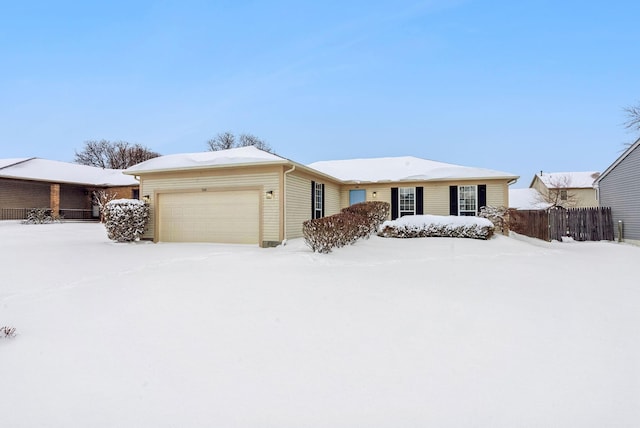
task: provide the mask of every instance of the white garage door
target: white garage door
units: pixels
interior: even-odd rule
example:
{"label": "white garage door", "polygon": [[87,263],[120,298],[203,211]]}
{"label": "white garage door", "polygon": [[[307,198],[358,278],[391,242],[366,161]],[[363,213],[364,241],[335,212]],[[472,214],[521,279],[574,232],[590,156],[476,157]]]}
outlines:
{"label": "white garage door", "polygon": [[257,191],[209,191],[194,193],[174,193],[160,194],[158,199],[159,205],[159,240],[167,242],[208,242],[254,244],[259,242],[259,200]]}

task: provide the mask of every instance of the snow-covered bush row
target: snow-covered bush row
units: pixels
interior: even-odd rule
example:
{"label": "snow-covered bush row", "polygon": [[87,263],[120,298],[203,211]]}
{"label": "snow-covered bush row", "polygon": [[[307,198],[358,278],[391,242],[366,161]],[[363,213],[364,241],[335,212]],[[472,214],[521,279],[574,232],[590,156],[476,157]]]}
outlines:
{"label": "snow-covered bush row", "polygon": [[52,215],[51,209],[47,208],[35,208],[28,211],[27,216],[23,223],[28,224],[42,224],[51,223],[55,221],[58,221],[62,218],[59,216],[57,218]]}
{"label": "snow-covered bush row", "polygon": [[318,219],[307,220],[303,224],[303,234],[305,242],[314,252],[329,253],[334,248],[352,244],[361,238],[367,238],[375,232],[388,213],[390,208],[388,203],[382,202],[363,202],[344,209],[338,214]]}
{"label": "snow-covered bush row", "polygon": [[369,202],[364,202],[352,205],[341,210],[342,212],[355,214],[364,217],[367,221],[366,225],[367,229],[365,233],[367,237],[376,232],[381,224],[388,218],[390,210],[390,204],[386,202],[376,201],[371,201]]}
{"label": "snow-covered bush row", "polygon": [[145,231],[147,226],[149,215],[149,209],[148,205],[141,201],[134,199],[115,199],[106,204],[104,210],[105,225],[109,239],[120,242],[138,241]]}
{"label": "snow-covered bush row", "polygon": [[493,223],[487,219],[478,217],[454,216],[415,215],[411,216],[405,216],[396,220],[384,222],[380,228],[378,235],[384,237],[406,238],[427,237],[456,237],[480,239],[489,239],[493,234],[495,229]]}
{"label": "snow-covered bush row", "polygon": [[329,253],[333,248],[340,247],[351,244],[364,235],[368,229],[363,221],[364,217],[350,213],[341,213],[317,219],[308,220],[303,223],[303,235],[305,242],[314,252],[325,253]]}

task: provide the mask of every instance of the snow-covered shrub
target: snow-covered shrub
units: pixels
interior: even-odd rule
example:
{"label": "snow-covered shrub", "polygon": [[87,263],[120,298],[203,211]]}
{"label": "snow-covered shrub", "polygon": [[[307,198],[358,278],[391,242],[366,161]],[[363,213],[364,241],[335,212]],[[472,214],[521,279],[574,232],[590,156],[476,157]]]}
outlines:
{"label": "snow-covered shrub", "polygon": [[489,220],[494,224],[495,228],[504,231],[508,226],[508,208],[502,207],[485,206],[480,209],[479,217],[485,218]]}
{"label": "snow-covered shrub", "polygon": [[15,337],[16,333],[16,328],[7,326],[2,326],[4,327],[0,327],[0,338],[11,338]]}
{"label": "snow-covered shrub", "polygon": [[341,210],[343,212],[350,213],[361,216],[367,221],[363,225],[363,237],[367,238],[378,230],[379,226],[387,219],[390,211],[390,203],[379,201],[369,201],[355,204]]}
{"label": "snow-covered shrub", "polygon": [[495,229],[493,223],[487,219],[478,217],[456,216],[415,215],[413,216],[404,216],[396,220],[384,222],[380,228],[378,235],[384,237],[406,238],[429,237],[456,237],[480,239],[489,239],[493,234]]}
{"label": "snow-covered shrub", "polygon": [[303,235],[305,242],[314,252],[325,253],[329,253],[334,248],[343,246],[354,243],[365,232],[364,217],[349,213],[341,213],[317,219],[308,220],[303,223]]}
{"label": "snow-covered shrub", "polygon": [[361,238],[367,238],[376,231],[383,220],[387,217],[390,207],[387,202],[363,202],[344,209],[338,214],[318,219],[307,220],[303,224],[303,235],[306,243],[314,252],[329,253],[334,248],[352,244]]}
{"label": "snow-covered shrub", "polygon": [[104,209],[105,225],[109,239],[120,242],[125,242],[138,241],[146,229],[149,217],[149,209],[148,205],[141,201],[134,199],[116,199],[107,203]]}
{"label": "snow-covered shrub", "polygon": [[61,220],[61,216],[56,217],[52,215],[51,209],[47,208],[35,208],[28,211],[27,218],[22,223],[29,224],[46,224]]}

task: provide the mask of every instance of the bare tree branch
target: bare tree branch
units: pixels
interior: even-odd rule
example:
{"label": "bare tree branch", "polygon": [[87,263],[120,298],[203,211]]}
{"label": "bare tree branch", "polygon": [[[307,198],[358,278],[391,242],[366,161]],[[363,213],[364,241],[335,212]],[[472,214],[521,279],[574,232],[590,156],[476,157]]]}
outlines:
{"label": "bare tree branch", "polygon": [[244,133],[239,135],[237,139],[231,132],[225,132],[217,135],[208,141],[207,144],[210,151],[214,151],[223,150],[240,147],[254,146],[259,149],[272,153],[274,152],[270,145],[263,140],[251,134]]}
{"label": "bare tree branch", "polygon": [[627,107],[623,109],[627,117],[627,121],[624,124],[625,128],[629,129],[633,131],[640,131],[640,102],[638,105],[632,106]]}
{"label": "bare tree branch", "polygon": [[239,144],[241,147],[254,146],[262,150],[272,153],[273,151],[269,144],[263,140],[251,134],[241,134],[239,138]]}
{"label": "bare tree branch", "polygon": [[132,145],[128,142],[122,141],[111,142],[106,140],[95,141],[94,139],[89,141],[85,141],[85,145],[82,151],[76,151],[74,160],[76,163],[103,168],[118,169],[124,169],[136,164],[153,158],[161,155],[139,144]]}
{"label": "bare tree branch", "polygon": [[232,133],[228,132],[224,132],[217,135],[211,139],[207,142],[210,151],[216,151],[230,149],[236,147],[235,137]]}
{"label": "bare tree branch", "polygon": [[546,192],[538,192],[537,202],[545,203],[552,207],[574,208],[578,203],[578,196],[575,192],[571,190],[571,177],[568,175],[561,174],[559,175],[552,175],[547,178],[544,183],[546,187]]}
{"label": "bare tree branch", "polygon": [[117,194],[115,191],[107,190],[98,190],[92,192],[93,199],[99,208],[100,222],[104,223],[105,219],[104,218],[104,209],[107,203],[117,198]]}

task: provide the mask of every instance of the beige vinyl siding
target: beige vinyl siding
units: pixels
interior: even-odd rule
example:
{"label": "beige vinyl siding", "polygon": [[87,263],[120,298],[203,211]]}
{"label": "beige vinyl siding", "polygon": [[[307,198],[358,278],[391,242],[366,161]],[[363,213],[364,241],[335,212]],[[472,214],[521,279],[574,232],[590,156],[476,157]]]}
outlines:
{"label": "beige vinyl siding", "polygon": [[486,184],[486,199],[487,205],[497,207],[504,207],[508,206],[508,188],[506,180],[485,180],[483,181],[464,181],[446,182],[434,184],[425,184],[425,214],[440,215],[450,215],[450,203],[449,199],[450,195],[449,190],[450,186],[472,185],[476,185]]}
{"label": "beige vinyl siding", "polygon": [[533,181],[530,186],[530,188],[533,188],[542,194],[547,194],[548,190],[548,189],[544,183],[540,180],[540,178],[536,175],[533,180]]}
{"label": "beige vinyl siding", "polygon": [[286,178],[286,226],[286,238],[290,239],[302,237],[302,223],[311,218],[311,180],[295,175],[289,174],[285,176]]}
{"label": "beige vinyl siding", "polygon": [[477,183],[480,184],[487,184],[487,205],[493,207],[508,207],[508,186],[506,181],[501,182],[493,182]]}
{"label": "beige vinyl siding", "polygon": [[450,215],[450,190],[449,192],[450,183],[443,182],[441,183],[426,183],[424,186],[424,213],[431,215],[439,215],[446,216]]}
{"label": "beige vinyl siding", "polygon": [[[379,184],[365,185],[343,185],[341,189],[341,206],[345,207],[349,205],[349,191],[356,189],[365,189],[366,193],[366,201],[383,201],[391,204],[391,187],[423,187],[423,210],[424,214],[438,215],[449,215],[450,206],[449,199],[449,186],[454,185],[472,185],[487,184],[487,204],[494,206],[507,206],[508,198],[507,180],[485,180],[479,181],[425,182]],[[373,192],[376,192],[376,198],[373,198]]]}
{"label": "beige vinyl siding", "polygon": [[[155,196],[161,193],[199,190],[204,191],[229,190],[235,188],[242,190],[246,190],[250,188],[259,189],[260,196],[263,200],[262,231],[262,241],[280,241],[280,194],[279,180],[281,168],[245,168],[236,170],[232,169],[204,170],[167,173],[141,176],[141,197],[149,194],[151,207],[149,227],[143,238],[155,238],[156,217],[154,212],[156,208]],[[268,191],[274,191],[273,199],[265,199],[264,194]]]}
{"label": "beige vinyl siding", "polygon": [[290,239],[302,237],[302,223],[307,220],[311,219],[312,206],[311,205],[311,181],[324,184],[324,200],[325,204],[324,211],[325,216],[333,215],[340,211],[340,186],[335,183],[329,182],[322,177],[315,177],[311,175],[303,173],[294,172],[286,175],[286,190],[287,194],[286,207],[286,237]]}
{"label": "beige vinyl siding", "polygon": [[[600,206],[598,200],[597,202],[595,189],[591,188],[569,188],[571,187],[565,189],[573,203],[568,205],[570,208],[594,207]],[[549,197],[550,189],[545,186],[538,176],[535,176],[533,181],[531,187],[537,190],[541,194],[553,200],[553,195]],[[559,204],[566,203],[566,201],[559,200]],[[557,196],[557,193],[553,194]]]}
{"label": "beige vinyl siding", "polygon": [[[372,184],[370,185],[345,185],[341,186],[340,197],[340,204],[341,208],[349,207],[350,190],[365,190],[365,201],[382,201],[391,203],[391,187],[396,187],[389,185]],[[376,198],[372,197],[374,192],[376,193]]]}
{"label": "beige vinyl siding", "polygon": [[336,184],[332,183],[325,182],[325,216],[327,216],[339,213],[341,209],[340,192],[340,186]]}
{"label": "beige vinyl siding", "polygon": [[575,208],[590,207],[598,207],[598,202],[596,199],[596,194],[595,189],[591,188],[577,188],[575,189],[568,189],[568,193],[574,195],[576,201]]}

